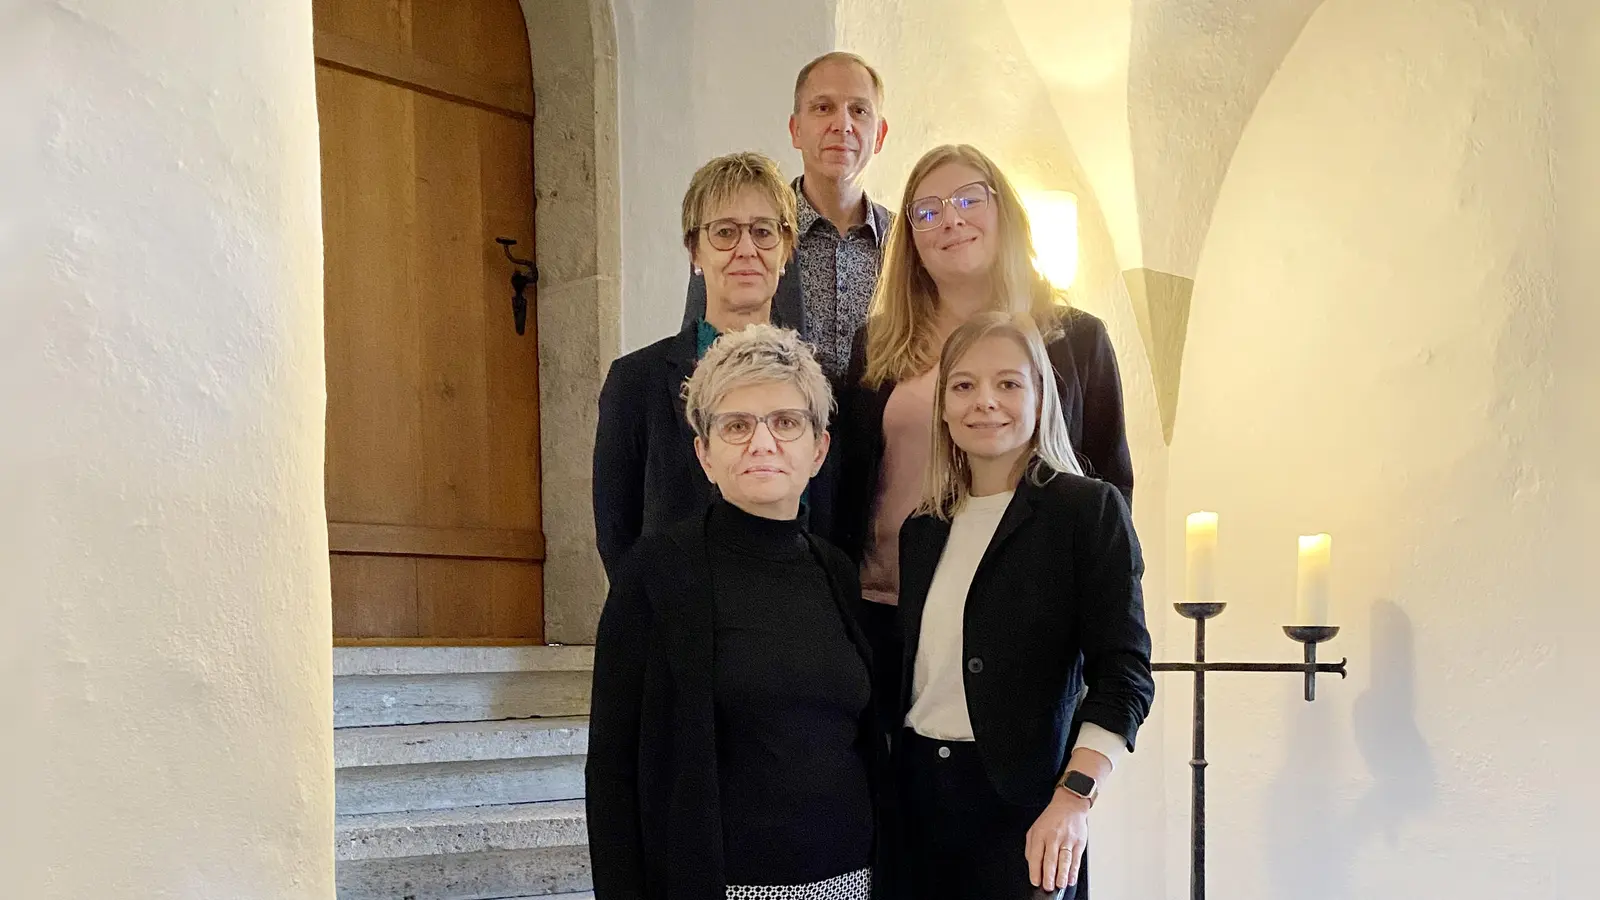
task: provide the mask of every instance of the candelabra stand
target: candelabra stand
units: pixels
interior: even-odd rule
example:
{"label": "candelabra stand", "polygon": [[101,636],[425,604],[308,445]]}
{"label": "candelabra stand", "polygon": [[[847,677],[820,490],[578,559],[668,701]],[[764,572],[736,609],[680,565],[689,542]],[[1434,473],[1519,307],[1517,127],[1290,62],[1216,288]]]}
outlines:
{"label": "candelabra stand", "polygon": [[1227,604],[1218,602],[1204,603],[1174,603],[1177,613],[1195,622],[1194,662],[1154,663],[1151,668],[1156,672],[1189,672],[1194,674],[1193,710],[1193,749],[1190,763],[1192,788],[1191,839],[1191,900],[1202,900],[1206,897],[1205,880],[1205,770],[1208,764],[1205,758],[1206,673],[1211,672],[1286,672],[1304,674],[1304,699],[1311,702],[1315,697],[1315,678],[1318,673],[1338,674],[1342,678],[1347,676],[1345,658],[1336,663],[1317,662],[1317,645],[1334,637],[1340,630],[1335,626],[1283,626],[1286,635],[1304,645],[1304,663],[1211,662],[1206,660],[1205,644],[1206,622],[1222,613]]}

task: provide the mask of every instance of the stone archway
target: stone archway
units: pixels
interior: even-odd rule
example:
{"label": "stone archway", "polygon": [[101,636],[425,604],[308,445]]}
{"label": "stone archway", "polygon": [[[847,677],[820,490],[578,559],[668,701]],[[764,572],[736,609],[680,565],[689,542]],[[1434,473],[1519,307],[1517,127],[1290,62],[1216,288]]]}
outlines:
{"label": "stone archway", "polygon": [[535,98],[536,257],[541,275],[537,291],[543,507],[546,556],[544,573],[546,641],[592,644],[607,583],[594,545],[591,503],[591,462],[598,396],[605,370],[621,346],[620,195],[616,32],[611,0],[520,0],[529,28]]}

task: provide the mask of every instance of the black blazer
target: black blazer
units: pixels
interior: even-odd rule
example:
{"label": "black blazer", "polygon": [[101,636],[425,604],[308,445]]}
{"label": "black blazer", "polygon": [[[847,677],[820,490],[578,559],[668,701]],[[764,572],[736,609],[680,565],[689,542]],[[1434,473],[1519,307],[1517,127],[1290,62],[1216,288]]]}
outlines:
{"label": "black blazer", "polygon": [[[995,789],[1012,803],[1041,807],[1047,804],[1070,756],[1075,716],[1122,737],[1130,750],[1155,697],[1150,660],[1151,643],[1144,618],[1141,582],[1143,560],[1127,506],[1118,492],[1105,482],[1059,473],[1041,487],[1024,477],[1002,518],[973,579],[964,610],[964,683],[968,710],[981,759]],[[900,618],[903,643],[891,723],[901,723],[911,706],[912,678],[927,594],[950,532],[950,524],[928,516],[911,516],[900,535]]]}
{"label": "black blazer", "polygon": [[[714,600],[705,514],[639,541],[618,567],[601,617],[596,643],[586,777],[586,801],[594,887],[597,900],[721,900],[725,896],[714,702]],[[870,650],[857,621],[860,592],[854,565],[837,549],[808,534],[813,554],[825,569],[849,637],[871,670]],[[872,784],[882,784],[887,748],[876,726],[882,712],[870,707],[861,722]]]}
{"label": "black blazer", "polygon": [[[801,286],[800,267],[797,260],[791,260],[780,277],[773,300],[771,318],[774,324],[796,330],[805,339],[810,339],[809,323],[806,319]],[[685,309],[682,326],[687,329],[705,315],[707,298],[703,274],[691,273],[687,289]],[[888,210],[879,204],[870,203],[871,212],[880,242],[887,241],[891,220]],[[793,185],[798,194],[799,186],[798,179]]]}
{"label": "black blazer", "polygon": [[[696,365],[697,330],[693,326],[618,359],[611,366],[601,392],[593,460],[593,507],[597,546],[609,578],[615,578],[619,561],[642,535],[654,533],[705,508],[716,493],[696,458],[693,446],[694,434],[686,418],[682,387]],[[812,482],[805,511],[809,528],[825,536],[831,529],[837,463],[832,453]]]}
{"label": "black blazer", "polygon": [[[1126,432],[1120,377],[1115,352],[1103,323],[1090,313],[1070,307],[1062,318],[1062,335],[1046,346],[1057,380],[1070,440],[1086,473],[1117,486],[1131,508],[1134,479]],[[891,380],[873,390],[862,385],[866,369],[866,327],[856,334],[850,364],[839,390],[839,412],[834,444],[840,456],[832,531],[826,535],[859,562],[865,553],[884,452],[883,413],[895,385]]]}

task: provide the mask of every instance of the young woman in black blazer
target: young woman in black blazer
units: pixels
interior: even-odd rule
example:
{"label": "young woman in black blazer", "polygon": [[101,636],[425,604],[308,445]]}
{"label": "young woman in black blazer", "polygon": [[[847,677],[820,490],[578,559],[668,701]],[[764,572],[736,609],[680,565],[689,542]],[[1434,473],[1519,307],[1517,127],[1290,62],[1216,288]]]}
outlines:
{"label": "young woman in black blazer", "polygon": [[1154,696],[1140,582],[1143,564],[1125,500],[1114,486],[1082,476],[1067,436],[1045,346],[1030,317],[983,312],[956,330],[943,347],[935,396],[934,444],[921,505],[900,531],[900,621],[903,652],[891,689],[899,834],[892,869],[903,896],[1002,900],[1027,897],[1035,886],[1072,897],[1084,886],[1083,859],[1091,807],[1117,762],[1130,750]]}
{"label": "young woman in black blazer", "polygon": [[639,540],[618,564],[596,641],[587,778],[588,829],[597,900],[868,899],[875,843],[874,793],[888,749],[871,704],[870,653],[856,620],[860,595],[854,567],[842,553],[806,531],[798,520],[800,498],[828,454],[829,385],[810,352],[793,331],[755,324],[719,338],[699,364],[684,394],[701,479],[714,483],[721,497],[700,514]]}

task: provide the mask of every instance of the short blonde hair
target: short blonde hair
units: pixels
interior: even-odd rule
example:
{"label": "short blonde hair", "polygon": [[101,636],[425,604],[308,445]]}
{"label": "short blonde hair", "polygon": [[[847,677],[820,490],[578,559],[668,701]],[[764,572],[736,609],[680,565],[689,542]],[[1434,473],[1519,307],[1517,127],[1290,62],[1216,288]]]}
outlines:
{"label": "short blonde hair", "polygon": [[874,90],[874,98],[875,110],[880,116],[884,93],[884,84],[879,72],[863,58],[857,54],[845,51],[833,51],[824,54],[810,61],[798,73],[795,84],[793,113],[800,113],[802,93],[813,71],[820,66],[830,63],[842,63],[856,65],[863,69],[868,75]]}
{"label": "short blonde hair", "polygon": [[1034,249],[1031,227],[1019,193],[992,160],[971,145],[944,145],[929,151],[917,163],[908,178],[885,250],[882,274],[878,280],[867,325],[865,385],[875,389],[887,381],[902,381],[924,373],[937,362],[938,299],[936,286],[917,253],[907,210],[916,199],[917,187],[931,172],[947,164],[964,164],[976,170],[991,189],[997,210],[997,257],[991,275],[991,309],[1030,313],[1048,341],[1060,332],[1060,319],[1067,305],[1066,295],[1054,288],[1033,266]]}
{"label": "short blonde hair", "polygon": [[975,345],[990,336],[1003,336],[1018,342],[1029,359],[1034,387],[1039,398],[1036,427],[1031,440],[1032,458],[1026,475],[1036,484],[1043,484],[1057,473],[1084,474],[1072,448],[1054,372],[1043,337],[1030,314],[995,311],[977,314],[951,334],[941,353],[934,403],[931,454],[924,484],[923,498],[917,512],[948,521],[971,494],[971,472],[966,453],[955,444],[945,421],[945,390],[954,368]]}
{"label": "short blonde hair", "polygon": [[692,255],[697,245],[700,231],[710,210],[728,202],[745,188],[753,188],[772,202],[777,211],[782,239],[783,257],[786,261],[793,252],[798,228],[797,217],[797,201],[777,162],[760,153],[747,151],[717,157],[702,165],[695,173],[683,198],[681,211],[684,245]]}
{"label": "short blonde hair", "polygon": [[696,436],[703,440],[709,439],[711,420],[717,408],[731,391],[747,386],[765,384],[792,384],[802,396],[818,436],[828,428],[834,402],[830,385],[808,346],[794,330],[766,324],[753,324],[720,336],[700,361],[684,387],[686,417]]}

